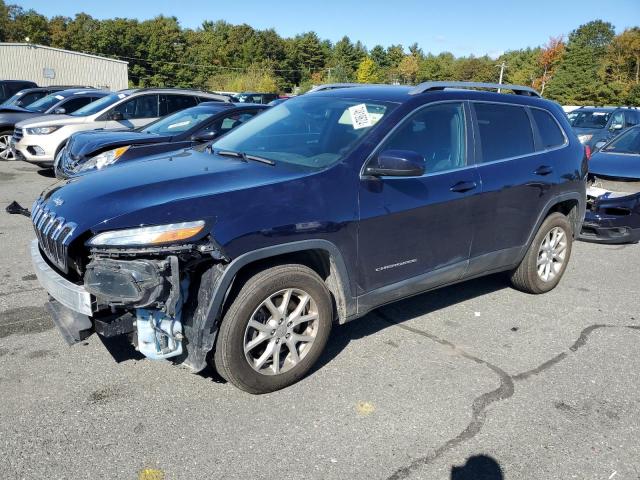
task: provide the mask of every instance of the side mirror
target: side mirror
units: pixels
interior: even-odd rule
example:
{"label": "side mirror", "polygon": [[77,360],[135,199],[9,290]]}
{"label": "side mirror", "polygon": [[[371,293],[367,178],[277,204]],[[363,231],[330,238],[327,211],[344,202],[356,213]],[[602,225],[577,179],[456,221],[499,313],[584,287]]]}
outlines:
{"label": "side mirror", "polygon": [[191,140],[195,142],[201,142],[201,143],[209,141],[217,137],[218,135],[218,131],[216,130],[209,130],[207,131],[199,132],[194,134],[191,136]]}
{"label": "side mirror", "polygon": [[425,164],[424,157],[417,152],[405,150],[387,150],[380,153],[365,169],[365,174],[372,176],[385,176],[408,177],[420,176],[424,174],[425,170]]}
{"label": "side mirror", "polygon": [[66,109],[62,107],[57,107],[59,108],[55,108],[53,112],[55,114],[64,114],[66,113]]}
{"label": "side mirror", "polygon": [[109,119],[113,121],[120,121],[124,120],[124,117],[122,113],[118,111],[114,111],[109,115]]}
{"label": "side mirror", "polygon": [[622,124],[612,124],[610,128],[612,129],[610,130],[620,130],[624,127],[623,126]]}

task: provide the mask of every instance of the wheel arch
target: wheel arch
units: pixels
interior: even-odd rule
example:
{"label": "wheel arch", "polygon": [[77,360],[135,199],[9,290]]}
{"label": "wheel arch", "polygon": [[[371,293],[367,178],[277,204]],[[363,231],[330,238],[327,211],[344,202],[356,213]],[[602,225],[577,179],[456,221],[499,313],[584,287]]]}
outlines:
{"label": "wheel arch", "polygon": [[200,371],[206,367],[206,357],[214,348],[218,327],[226,307],[242,285],[242,279],[266,268],[279,264],[296,263],[305,265],[320,275],[332,295],[338,320],[341,324],[356,314],[356,301],[351,292],[348,273],[342,254],[335,244],[326,240],[317,239],[300,241],[272,246],[245,253],[236,258],[223,268],[217,268],[208,285],[203,288],[210,288],[212,292],[207,305],[200,315],[195,315],[193,319],[191,345],[185,363],[196,371]]}

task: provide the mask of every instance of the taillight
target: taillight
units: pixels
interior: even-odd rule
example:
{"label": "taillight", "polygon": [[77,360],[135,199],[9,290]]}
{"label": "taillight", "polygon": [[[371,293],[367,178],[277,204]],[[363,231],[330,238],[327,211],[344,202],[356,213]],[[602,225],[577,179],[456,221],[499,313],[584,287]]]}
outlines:
{"label": "taillight", "polygon": [[585,155],[588,161],[589,160],[590,160],[592,155],[592,151],[590,146],[586,145],[588,146],[585,146]]}

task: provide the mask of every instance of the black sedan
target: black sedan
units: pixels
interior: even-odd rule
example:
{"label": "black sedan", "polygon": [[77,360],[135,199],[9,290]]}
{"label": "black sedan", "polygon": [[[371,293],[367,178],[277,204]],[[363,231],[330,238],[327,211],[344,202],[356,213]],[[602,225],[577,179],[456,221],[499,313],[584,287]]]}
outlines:
{"label": "black sedan", "polygon": [[608,143],[599,151],[592,156],[589,166],[589,181],[587,210],[580,238],[584,240],[605,243],[634,243],[640,241],[640,125],[628,130]]}
{"label": "black sedan", "polygon": [[269,107],[265,105],[253,104],[240,104],[217,102],[202,102],[197,106],[182,110],[162,118],[138,129],[121,131],[94,131],[80,132],[72,135],[68,143],[57,156],[54,163],[55,174],[59,178],[67,178],[106,168],[110,166],[162,153],[195,146],[212,140],[226,133]]}

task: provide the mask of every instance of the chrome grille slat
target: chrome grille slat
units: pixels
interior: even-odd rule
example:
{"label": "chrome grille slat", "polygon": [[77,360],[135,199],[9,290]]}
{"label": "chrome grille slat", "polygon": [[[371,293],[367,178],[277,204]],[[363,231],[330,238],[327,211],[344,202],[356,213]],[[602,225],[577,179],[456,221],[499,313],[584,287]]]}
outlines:
{"label": "chrome grille slat", "polygon": [[67,273],[68,269],[68,248],[72,234],[77,225],[72,222],[68,222],[62,217],[57,216],[46,207],[42,199],[39,199],[33,204],[31,217],[40,248],[53,263],[64,272]]}

